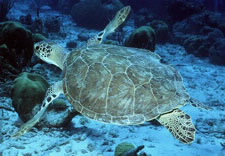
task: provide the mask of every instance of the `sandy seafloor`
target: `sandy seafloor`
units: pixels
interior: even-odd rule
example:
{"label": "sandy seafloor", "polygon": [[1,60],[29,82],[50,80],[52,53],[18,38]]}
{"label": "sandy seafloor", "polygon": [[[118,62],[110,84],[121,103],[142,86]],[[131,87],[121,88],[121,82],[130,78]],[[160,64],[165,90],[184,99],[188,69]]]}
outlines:
{"label": "sandy seafloor", "polygon": [[[180,71],[187,89],[191,96],[213,109],[211,111],[196,108],[190,105],[181,108],[191,116],[197,129],[196,138],[195,142],[189,145],[182,144],[171,135],[167,129],[162,126],[157,126],[153,125],[148,122],[142,125],[132,126],[120,126],[100,123],[96,121],[87,118],[81,115],[74,117],[70,126],[65,129],[61,128],[44,128],[40,129],[34,128],[25,135],[18,138],[9,138],[18,128],[18,117],[17,113],[5,110],[0,110],[0,126],[2,134],[0,134],[0,156],[113,156],[116,145],[122,142],[129,142],[137,145],[145,145],[144,152],[149,156],[225,156],[225,80],[225,67],[213,65],[206,59],[200,59],[186,53],[183,47],[178,45],[166,44],[164,45],[157,45],[155,52],[159,54],[166,61]],[[63,24],[65,32],[67,35],[66,39],[55,40],[64,47],[67,40],[77,40],[77,34],[81,32],[88,35],[93,35],[96,31],[87,30],[79,27],[72,23],[70,17],[64,16],[64,20]],[[52,70],[60,71],[55,67],[51,67],[51,65],[42,64],[38,64],[33,67],[32,72],[42,73],[43,75],[51,84],[60,79],[60,73]],[[0,101],[1,105],[11,105],[11,99],[8,97],[0,97]],[[23,8],[18,5],[16,10],[12,10],[11,17],[19,14],[23,15]],[[129,27],[129,23],[124,29],[128,32],[132,30],[132,23]],[[50,14],[59,14],[56,12],[50,12]],[[0,86],[1,92],[4,87]],[[44,16],[49,13],[41,14]],[[81,42],[79,45],[85,44]]]}

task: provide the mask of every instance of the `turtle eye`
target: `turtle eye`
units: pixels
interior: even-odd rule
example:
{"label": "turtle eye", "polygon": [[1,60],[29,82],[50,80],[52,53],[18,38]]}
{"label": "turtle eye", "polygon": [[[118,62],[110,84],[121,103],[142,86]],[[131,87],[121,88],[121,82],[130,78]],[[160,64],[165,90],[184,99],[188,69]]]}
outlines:
{"label": "turtle eye", "polygon": [[38,50],[41,48],[38,46],[37,45],[35,49]]}

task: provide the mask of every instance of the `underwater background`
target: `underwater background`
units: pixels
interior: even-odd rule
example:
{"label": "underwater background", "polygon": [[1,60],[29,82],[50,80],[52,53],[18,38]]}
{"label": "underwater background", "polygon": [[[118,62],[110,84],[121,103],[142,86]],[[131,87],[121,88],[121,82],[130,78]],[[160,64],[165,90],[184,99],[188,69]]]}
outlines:
{"label": "underwater background", "polygon": [[[0,156],[181,156],[225,156],[225,24],[225,0],[219,0],[88,0],[0,0]],[[44,98],[47,88],[53,83],[62,79],[63,73],[59,68],[44,62],[35,56],[33,48],[34,44],[40,41],[51,41],[67,49],[67,52],[86,45],[88,39],[94,36],[103,29],[113,18],[117,11],[128,4],[132,9],[130,16],[124,25],[106,39],[103,43],[147,49],[161,56],[163,61],[177,69],[181,74],[186,88],[190,96],[208,106],[212,110],[199,109],[188,104],[181,109],[191,116],[197,130],[195,141],[191,144],[184,144],[175,139],[169,131],[154,120],[140,125],[130,126],[121,126],[102,123],[88,118],[79,114],[63,95],[52,103],[41,122],[24,135],[17,138],[10,138],[23,123],[32,118],[40,108],[40,104]]]}

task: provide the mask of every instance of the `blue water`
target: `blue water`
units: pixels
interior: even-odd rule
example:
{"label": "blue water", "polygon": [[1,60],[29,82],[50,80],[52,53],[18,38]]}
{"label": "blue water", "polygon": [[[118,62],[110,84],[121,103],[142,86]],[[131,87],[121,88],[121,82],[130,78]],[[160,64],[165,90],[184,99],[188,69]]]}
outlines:
{"label": "blue water", "polygon": [[[225,0],[175,0],[171,1],[165,0],[158,1],[150,0],[46,0],[0,0],[0,156],[114,156],[118,145],[125,142],[133,145],[133,149],[143,145],[145,147],[135,154],[141,156],[225,156],[225,79]],[[106,105],[99,105],[98,99],[105,98],[98,95],[104,88],[107,93],[114,90],[114,95],[107,97],[114,99],[115,105],[124,104],[118,111],[132,114],[131,110],[136,106],[150,112],[142,103],[132,103],[133,97],[128,98],[133,94],[129,94],[135,85],[135,80],[145,82],[146,76],[142,75],[143,71],[151,70],[150,83],[157,74],[153,69],[157,69],[161,73],[166,71],[154,66],[154,61],[158,61],[165,65],[170,64],[183,78],[173,77],[178,81],[170,84],[165,76],[161,84],[157,83],[158,87],[151,89],[151,98],[156,95],[155,91],[165,84],[175,86],[183,82],[188,95],[209,109],[193,107],[189,101],[183,105],[180,99],[171,104],[174,108],[164,108],[170,99],[165,103],[158,103],[160,111],[165,110],[162,114],[166,114],[182,104],[180,109],[189,115],[196,129],[195,140],[189,144],[184,144],[173,136],[168,129],[155,120],[137,125],[122,125],[108,124],[88,118],[76,102],[70,104],[71,98],[78,98],[85,104],[89,100],[96,104],[89,108],[97,110]],[[106,54],[99,68],[93,62],[107,53],[107,48],[102,55],[95,56],[87,68],[89,59],[95,51],[79,54],[81,50],[85,49],[89,39],[95,37],[100,32],[112,21],[117,11],[126,6],[131,6],[131,12],[125,22],[111,34],[103,37],[102,43],[137,48],[146,50],[129,50],[136,59],[127,63],[136,63],[138,71],[132,71],[128,82],[134,82],[131,86],[126,85],[122,78],[111,75],[117,84],[122,84],[116,87],[112,86],[107,91],[105,83],[109,80],[106,75],[98,75],[110,70],[118,71],[124,66],[123,62],[126,50],[121,50],[121,55],[117,62],[111,62]],[[63,62],[71,51],[80,60],[80,64],[71,63],[70,66],[75,68],[71,79],[80,78],[83,83],[73,83],[73,88],[79,89],[82,85],[93,86],[90,90],[99,90],[99,92],[87,94],[81,99],[79,94],[74,97],[67,97],[61,94],[58,102],[51,104],[39,124],[23,135],[16,138],[11,138],[26,121],[32,118],[39,110],[46,91],[48,87],[63,79],[66,73]],[[39,41],[49,44],[55,48],[53,51],[55,55],[45,62],[39,59],[34,53]],[[150,98],[144,91],[137,99],[145,101]],[[51,51],[46,45],[42,50],[48,52],[42,55],[50,56]],[[120,156],[133,156],[132,150],[128,150]],[[28,77],[21,76],[23,72],[33,73]],[[145,92],[147,86],[140,84]],[[51,61],[58,57],[60,56],[56,63]],[[161,88],[171,92],[167,86]],[[129,72],[129,66],[123,74]],[[111,63],[102,65],[104,61]],[[178,97],[178,91],[173,95]],[[86,73],[86,78],[81,76]],[[153,116],[157,119],[161,116]],[[154,57],[159,59],[148,59]],[[158,99],[160,94],[165,92],[159,92]],[[113,111],[118,110],[112,107]],[[153,105],[150,101],[148,105]]]}

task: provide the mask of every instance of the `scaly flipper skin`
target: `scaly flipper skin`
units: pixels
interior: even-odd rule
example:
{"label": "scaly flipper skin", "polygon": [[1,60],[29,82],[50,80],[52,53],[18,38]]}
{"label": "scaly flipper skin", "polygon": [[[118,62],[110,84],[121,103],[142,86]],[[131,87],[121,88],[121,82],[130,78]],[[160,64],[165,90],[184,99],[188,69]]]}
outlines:
{"label": "scaly flipper skin", "polygon": [[62,85],[62,81],[58,81],[60,82],[57,82],[53,85],[49,87],[46,93],[46,96],[42,104],[40,111],[30,120],[23,125],[22,126],[12,137],[17,137],[22,135],[29,131],[35,124],[39,122],[42,116],[43,116],[47,109],[50,103],[55,99],[62,93],[63,93]]}
{"label": "scaly flipper skin", "polygon": [[104,30],[100,32],[94,37],[89,39],[87,43],[88,46],[92,45],[101,44],[104,39],[110,34],[114,32],[123,22],[124,24],[124,22],[128,16],[130,12],[131,8],[130,6],[127,6],[119,10],[112,21],[106,26]]}
{"label": "scaly flipper skin", "polygon": [[131,8],[130,6],[127,6],[119,10],[112,21],[106,26],[104,30],[106,33],[107,34],[113,33],[122,23],[124,23],[128,16],[130,12]]}
{"label": "scaly flipper skin", "polygon": [[190,116],[186,114],[182,111],[178,109],[176,109],[171,112],[166,114],[161,115],[158,120],[161,124],[167,128],[177,139],[184,143],[188,144],[192,143],[195,139],[195,134],[196,130],[191,120]]}

